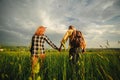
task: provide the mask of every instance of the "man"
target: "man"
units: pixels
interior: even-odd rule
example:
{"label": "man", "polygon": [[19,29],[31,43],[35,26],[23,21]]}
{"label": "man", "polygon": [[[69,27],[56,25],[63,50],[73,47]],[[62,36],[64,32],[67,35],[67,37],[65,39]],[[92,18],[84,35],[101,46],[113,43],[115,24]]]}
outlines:
{"label": "man", "polygon": [[76,32],[75,26],[74,28],[74,26],[70,25],[62,40],[61,43],[59,50],[61,50],[62,46],[64,46],[68,39],[69,39],[69,44],[70,48],[69,53],[70,62],[71,60],[73,64],[74,63],[78,60],[79,56],[79,53],[82,52],[82,53],[85,52],[85,48],[86,46],[83,35],[82,36],[82,32],[81,35],[82,39],[80,40],[84,40],[80,42],[83,42],[79,44],[79,47],[76,47],[74,43],[73,44],[72,39],[75,38],[73,37],[77,34],[75,33],[75,35],[72,33]]}

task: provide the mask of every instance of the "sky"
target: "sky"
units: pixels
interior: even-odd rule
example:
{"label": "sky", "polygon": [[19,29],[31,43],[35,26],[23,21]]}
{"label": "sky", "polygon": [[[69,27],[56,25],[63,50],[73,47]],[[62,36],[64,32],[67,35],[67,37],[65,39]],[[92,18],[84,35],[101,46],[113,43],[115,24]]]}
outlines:
{"label": "sky", "polygon": [[84,36],[87,44],[87,48],[94,48],[107,47],[105,46],[112,48],[120,48],[120,42],[119,44],[120,38],[120,0],[0,0],[0,45],[20,45],[29,46],[31,43],[31,38],[38,27],[38,26],[42,25],[47,27],[45,34],[50,38],[50,40],[59,47],[60,43],[61,40],[67,30],[69,25],[73,25],[74,26],[83,33]]}

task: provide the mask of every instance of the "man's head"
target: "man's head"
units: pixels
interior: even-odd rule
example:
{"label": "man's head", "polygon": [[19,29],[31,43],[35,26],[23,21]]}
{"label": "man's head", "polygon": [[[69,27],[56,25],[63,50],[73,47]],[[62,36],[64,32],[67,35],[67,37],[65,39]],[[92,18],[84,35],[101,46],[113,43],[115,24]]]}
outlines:
{"label": "man's head", "polygon": [[76,28],[72,25],[70,25],[68,29],[76,30],[74,29]]}

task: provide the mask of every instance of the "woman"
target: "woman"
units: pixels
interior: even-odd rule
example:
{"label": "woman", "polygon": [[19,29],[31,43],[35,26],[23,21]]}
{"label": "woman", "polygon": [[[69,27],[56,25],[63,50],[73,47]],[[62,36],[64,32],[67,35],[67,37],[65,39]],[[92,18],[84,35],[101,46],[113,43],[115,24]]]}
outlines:
{"label": "woman", "polygon": [[30,51],[31,53],[32,67],[32,76],[31,74],[33,80],[35,76],[36,73],[37,75],[40,69],[39,66],[39,61],[38,63],[39,58],[43,63],[43,61],[45,57],[45,52],[44,43],[46,42],[53,48],[57,50],[58,50],[58,46],[57,48],[56,45],[53,44],[51,40],[50,42],[50,39],[44,34],[46,29],[46,27],[42,26],[38,27],[38,28],[32,38],[32,43]]}

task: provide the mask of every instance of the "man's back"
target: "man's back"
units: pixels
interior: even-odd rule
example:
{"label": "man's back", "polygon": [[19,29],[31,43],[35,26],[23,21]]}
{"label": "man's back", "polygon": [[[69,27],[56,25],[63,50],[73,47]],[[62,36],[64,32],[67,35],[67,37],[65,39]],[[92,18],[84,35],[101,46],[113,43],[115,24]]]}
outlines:
{"label": "man's back", "polygon": [[77,48],[80,47],[83,51],[84,52],[86,47],[86,43],[84,38],[82,32],[77,30],[74,30],[72,34],[70,39],[70,43],[71,47]]}

